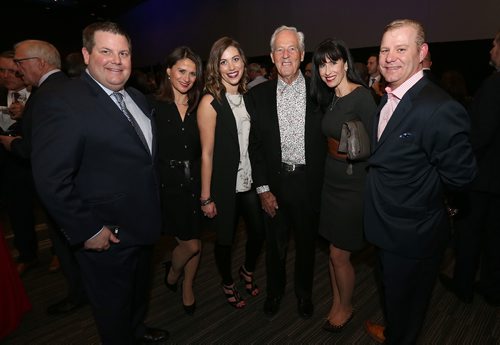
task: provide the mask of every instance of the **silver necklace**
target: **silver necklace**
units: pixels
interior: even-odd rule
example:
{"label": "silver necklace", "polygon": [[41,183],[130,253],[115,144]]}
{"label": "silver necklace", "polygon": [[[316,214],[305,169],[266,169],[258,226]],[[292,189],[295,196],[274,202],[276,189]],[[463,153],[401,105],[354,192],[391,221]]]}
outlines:
{"label": "silver necklace", "polygon": [[227,97],[226,97],[229,103],[235,107],[239,107],[242,103],[243,98],[241,94],[238,94],[239,98],[239,102],[238,103],[234,103],[231,99],[231,95],[229,94],[227,94]]}
{"label": "silver necklace", "polygon": [[336,94],[334,94],[330,105],[329,108],[330,111],[332,111],[335,106],[342,97],[336,96]]}

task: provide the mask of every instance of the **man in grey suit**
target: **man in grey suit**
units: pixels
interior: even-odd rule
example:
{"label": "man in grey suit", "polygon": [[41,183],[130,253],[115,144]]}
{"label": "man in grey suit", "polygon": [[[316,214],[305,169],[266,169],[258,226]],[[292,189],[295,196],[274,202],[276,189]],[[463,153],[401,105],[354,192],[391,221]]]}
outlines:
{"label": "man in grey suit", "polygon": [[365,199],[365,232],[367,240],[377,247],[381,267],[386,324],[385,332],[382,326],[366,321],[365,328],[375,341],[391,344],[414,344],[420,331],[449,233],[444,201],[444,188],[458,189],[470,183],[475,176],[476,166],[468,136],[469,128],[469,118],[465,109],[436,85],[424,77],[421,64],[428,51],[423,27],[418,21],[406,19],[393,21],[385,28],[381,43],[379,60],[381,72],[388,84],[372,129],[372,155],[369,160],[369,170],[366,182]]}
{"label": "man in grey suit", "polygon": [[103,344],[135,344],[139,342],[160,342],[166,340],[168,333],[162,330],[147,328],[144,324],[148,301],[152,245],[160,236],[161,221],[158,180],[155,162],[156,150],[152,113],[144,96],[136,89],[124,87],[131,73],[131,42],[127,34],[114,22],[98,22],[84,28],[82,53],[88,68],[79,79],[71,80],[41,98],[33,105],[32,160],[34,179],[42,201],[61,228],[68,242],[80,248],[76,253],[86,291],[93,310],[98,330]]}

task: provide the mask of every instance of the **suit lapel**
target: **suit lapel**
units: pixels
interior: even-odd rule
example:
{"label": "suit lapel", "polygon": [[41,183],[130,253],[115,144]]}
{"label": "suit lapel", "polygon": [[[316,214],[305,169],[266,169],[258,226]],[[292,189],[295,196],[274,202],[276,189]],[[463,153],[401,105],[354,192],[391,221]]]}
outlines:
{"label": "suit lapel", "polygon": [[371,136],[372,146],[372,153],[378,147],[379,143],[377,136],[378,134],[378,126],[380,118],[380,112],[387,102],[388,98],[387,94],[384,94],[382,97],[376,113],[373,119],[373,123]]}
{"label": "suit lapel", "polygon": [[[121,123],[130,126],[127,119],[121,111],[116,104],[111,98],[93,78],[88,75],[88,73],[82,73],[81,79],[87,82],[93,93],[96,98],[96,102],[103,108],[105,112],[111,114],[111,116]],[[132,131],[135,135],[135,131],[131,128]]]}
{"label": "suit lapel", "polygon": [[151,154],[154,158],[155,157],[157,149],[157,137],[156,133],[157,133],[156,125],[156,121],[154,121],[155,111],[155,109],[151,109],[150,113],[149,111],[149,116],[146,112],[145,114],[149,117],[151,125],[152,131],[152,147]]}
{"label": "suit lapel", "polygon": [[387,101],[387,95],[384,95],[383,101],[380,105],[378,110],[374,127],[375,132],[374,133],[375,142],[376,144],[373,151],[376,151],[384,142],[389,136],[393,132],[397,130],[402,121],[406,118],[407,114],[411,111],[414,98],[420,91],[428,82],[426,78],[422,78],[413,86],[407,91],[397,106],[389,121],[386,126],[382,135],[378,141],[378,143],[376,139],[380,111],[383,107]]}
{"label": "suit lapel", "polygon": [[411,108],[412,101],[410,97],[406,97],[406,94],[401,101],[400,101],[391,117],[384,130],[378,142],[378,146],[382,145],[383,143],[392,132],[397,129],[400,123],[404,120],[405,116]]}
{"label": "suit lapel", "polygon": [[155,153],[156,142],[155,127],[155,121],[153,121],[154,114],[155,110],[150,108],[145,97],[140,97],[141,94],[136,89],[132,88],[126,88],[126,90],[129,95],[140,109],[146,116],[150,121],[152,132],[153,133],[152,140],[152,149],[150,153],[147,143],[143,143],[143,145],[149,154],[154,155]]}
{"label": "suit lapel", "polygon": [[272,92],[270,92],[270,98],[269,109],[271,109],[272,113],[275,117],[276,125],[279,128],[278,112],[277,107],[277,79],[274,79],[272,83]]}
{"label": "suit lapel", "polygon": [[126,91],[145,115],[151,120],[153,119],[154,112],[149,106],[145,97],[139,97],[138,91],[136,89],[132,88],[126,88]]}
{"label": "suit lapel", "polygon": [[[118,122],[122,126],[126,127],[127,133],[137,141],[144,149],[150,156],[151,154],[148,147],[145,147],[140,138],[137,134],[134,128],[116,104],[106,92],[102,88],[95,80],[86,73],[84,72],[81,77],[89,86],[93,92],[96,98],[96,103],[100,105],[103,109],[106,114],[110,114],[110,116]],[[143,109],[139,104],[135,95],[129,94],[137,105]],[[152,115],[147,112],[144,113],[150,116]]]}
{"label": "suit lapel", "polygon": [[310,93],[310,78],[304,77],[305,81],[306,91],[305,99],[306,97],[306,104],[304,124],[304,154],[307,165],[308,158],[306,152],[309,152],[308,144],[315,141],[308,139],[312,136],[317,135],[314,131],[314,117],[318,115],[314,110],[316,106],[313,102],[311,97],[307,97]]}

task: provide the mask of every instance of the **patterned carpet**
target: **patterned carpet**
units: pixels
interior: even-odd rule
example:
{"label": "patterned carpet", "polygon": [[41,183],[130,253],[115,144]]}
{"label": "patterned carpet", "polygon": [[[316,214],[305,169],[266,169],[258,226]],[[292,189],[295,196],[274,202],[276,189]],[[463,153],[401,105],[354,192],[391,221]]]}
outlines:
{"label": "patterned carpet", "polygon": [[[354,299],[355,317],[341,334],[332,334],[320,329],[331,303],[328,269],[327,244],[318,239],[313,300],[315,304],[315,315],[309,320],[300,319],[297,314],[293,286],[293,274],[294,250],[291,242],[288,260],[288,279],[287,290],[279,313],[273,318],[266,317],[262,310],[265,295],[247,298],[247,308],[238,311],[225,303],[213,257],[213,235],[208,231],[203,234],[203,249],[202,260],[195,287],[197,310],[193,316],[186,315],[182,309],[181,292],[172,293],[163,286],[162,261],[169,257],[174,243],[173,239],[165,237],[158,244],[155,251],[154,284],[151,292],[150,309],[147,322],[149,326],[167,329],[171,334],[168,344],[375,344],[366,334],[362,326],[365,319],[382,322],[383,320],[374,274],[375,252],[368,246],[352,258],[357,273]],[[21,326],[1,344],[99,344],[90,308],[86,306],[67,316],[49,316],[44,312],[49,305],[65,296],[65,284],[61,272],[48,273],[47,268],[51,258],[50,245],[43,225],[39,228],[40,248],[40,264],[22,277],[34,309],[24,317]],[[500,308],[489,307],[479,296],[475,296],[473,303],[469,305],[463,304],[437,284],[434,291],[424,328],[419,339],[419,344],[455,345],[460,344],[500,345]],[[238,231],[233,263],[235,277],[243,259],[244,231]],[[256,271],[257,282],[265,289],[263,254]],[[449,254],[443,263],[443,270],[449,273],[453,263]],[[243,295],[245,289],[240,285]]]}

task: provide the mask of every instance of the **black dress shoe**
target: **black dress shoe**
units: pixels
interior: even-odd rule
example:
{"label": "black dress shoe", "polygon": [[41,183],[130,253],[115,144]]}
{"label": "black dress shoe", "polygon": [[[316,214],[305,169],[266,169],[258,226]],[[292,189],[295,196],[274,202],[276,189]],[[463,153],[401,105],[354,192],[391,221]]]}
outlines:
{"label": "black dress shoe", "polygon": [[274,297],[268,296],[265,301],[264,306],[264,313],[269,316],[273,316],[276,315],[279,310],[280,307],[281,297]]}
{"label": "black dress shoe", "polygon": [[298,298],[297,303],[298,312],[299,316],[306,319],[312,317],[314,308],[312,302],[310,298]]}
{"label": "black dress shoe", "polygon": [[146,328],[145,334],[140,338],[138,339],[140,343],[145,344],[149,344],[160,343],[164,342],[168,339],[169,335],[169,332],[165,330],[154,328]]}
{"label": "black dress shoe", "polygon": [[177,290],[177,282],[173,284],[169,283],[168,281],[168,277],[172,264],[172,262],[170,261],[166,261],[164,264],[165,271],[164,282],[167,288],[173,292],[176,292]]}
{"label": "black dress shoe", "polygon": [[61,315],[69,313],[74,311],[86,304],[84,302],[76,303],[66,299],[63,300],[58,302],[47,307],[47,314],[52,315]]}
{"label": "black dress shoe", "polygon": [[352,319],[354,315],[354,309],[346,321],[339,325],[333,324],[327,319],[325,321],[322,327],[323,330],[334,333],[340,333],[348,324]]}
{"label": "black dress shoe", "polygon": [[192,303],[194,304],[188,305],[183,304],[183,307],[186,314],[191,316],[192,315],[195,313],[196,307],[196,301]]}
{"label": "black dress shoe", "polygon": [[468,304],[472,303],[473,298],[472,294],[468,295],[461,293],[457,290],[455,285],[453,279],[449,277],[442,273],[439,274],[439,279],[443,287],[447,290],[452,293],[462,302],[466,304]]}

